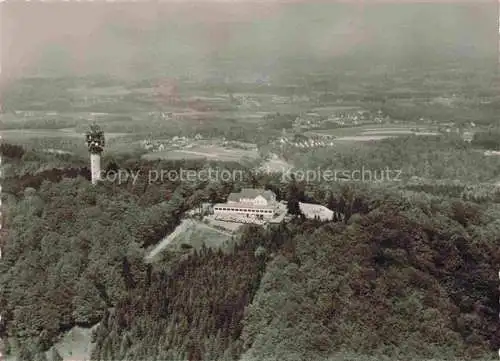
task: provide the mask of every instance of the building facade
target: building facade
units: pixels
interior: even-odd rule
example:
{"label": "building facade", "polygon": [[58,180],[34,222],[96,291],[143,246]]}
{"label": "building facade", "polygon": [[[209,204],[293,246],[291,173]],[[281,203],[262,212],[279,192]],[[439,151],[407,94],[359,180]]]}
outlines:
{"label": "building facade", "polygon": [[215,219],[243,223],[263,223],[272,219],[278,215],[280,211],[279,204],[276,200],[276,196],[274,192],[267,190],[246,188],[238,193],[231,193],[228,198],[226,203],[215,204],[213,208]]}

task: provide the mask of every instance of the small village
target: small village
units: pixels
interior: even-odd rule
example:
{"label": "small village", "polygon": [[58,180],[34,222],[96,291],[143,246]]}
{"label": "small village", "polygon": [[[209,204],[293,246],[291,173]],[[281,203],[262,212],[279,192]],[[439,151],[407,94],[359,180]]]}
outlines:
{"label": "small village", "polygon": [[282,148],[289,146],[290,147],[300,148],[304,149],[309,148],[313,148],[326,147],[333,146],[335,137],[331,135],[323,134],[325,135],[318,134],[308,136],[310,137],[295,133],[287,135],[286,133],[283,135],[274,142],[274,144],[278,145]]}
{"label": "small village", "polygon": [[[380,110],[374,112],[352,109],[333,112],[328,116],[322,116],[317,112],[310,111],[299,114],[293,121],[291,129],[283,129],[280,136],[276,137],[270,144],[281,149],[285,148],[308,149],[330,147],[334,146],[337,136],[331,134],[316,132],[308,135],[307,132],[330,130],[334,134],[336,129],[343,129],[374,125],[399,126],[400,122],[392,119]],[[160,152],[170,150],[188,149],[198,146],[215,146],[251,150],[258,150],[256,145],[237,141],[230,141],[223,138],[205,138],[199,133],[193,137],[177,136],[167,139],[154,139],[153,136],[140,142],[142,148],[150,152]],[[457,124],[453,121],[440,123],[421,117],[418,122],[419,126],[407,129],[414,134],[459,134],[467,143],[472,140],[477,125],[472,121],[467,124]],[[152,112],[148,115],[158,117],[167,121],[181,116],[172,113]]]}
{"label": "small village", "polygon": [[183,136],[175,136],[169,139],[155,140],[151,138],[140,141],[142,147],[146,150],[152,152],[160,152],[164,151],[168,149],[188,149],[194,146],[194,142],[200,141],[204,138],[199,134],[196,134],[195,137],[191,138]]}
{"label": "small village", "polygon": [[330,128],[334,127],[353,126],[368,124],[381,124],[390,122],[390,118],[388,116],[384,116],[382,111],[380,110],[375,113],[365,110],[352,109],[354,110],[349,110],[333,112],[327,116],[323,116],[317,112],[314,111],[302,113],[296,118],[293,124],[294,128],[299,130],[318,129]]}
{"label": "small village", "polygon": [[151,137],[140,141],[141,147],[146,150],[154,153],[169,150],[175,150],[190,149],[199,146],[204,146],[221,147],[231,149],[238,149],[252,151],[257,151],[257,145],[238,141],[226,140],[224,137],[207,139],[198,133],[194,137],[180,136],[173,136],[172,138],[162,139],[154,139]]}

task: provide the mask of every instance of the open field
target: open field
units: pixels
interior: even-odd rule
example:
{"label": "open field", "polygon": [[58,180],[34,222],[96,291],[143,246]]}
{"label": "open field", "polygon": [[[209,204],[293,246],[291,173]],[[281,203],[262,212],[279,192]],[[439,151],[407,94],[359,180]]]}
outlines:
{"label": "open field", "polygon": [[65,132],[57,130],[26,130],[6,130],[2,131],[2,140],[9,143],[19,144],[28,147],[32,147],[38,149],[50,149],[80,153],[85,152],[87,148],[84,142],[84,135],[73,132]]}
{"label": "open field", "polygon": [[182,159],[204,159],[211,160],[209,159],[224,161],[241,161],[243,158],[258,159],[258,151],[226,148],[215,146],[200,146],[191,148],[188,150],[170,150],[159,152],[150,153],[143,155],[143,159],[168,159],[173,160]]}
{"label": "open field", "polygon": [[357,135],[355,136],[347,136],[339,137],[335,139],[336,142],[341,141],[345,141],[349,142],[356,141],[374,141],[386,139],[396,137],[393,135]]}
{"label": "open field", "polygon": [[[67,151],[74,153],[87,153],[87,147],[84,138],[84,133],[80,133],[71,128],[57,129],[53,130],[41,129],[36,130],[30,129],[20,129],[4,130],[1,132],[3,141],[21,145],[38,149],[49,149]],[[125,150],[130,150],[130,143],[126,138],[120,139],[120,137],[125,137],[129,134],[123,133],[106,133],[106,138],[108,143],[106,148],[110,151],[118,151],[122,148]]]}
{"label": "open field", "polygon": [[362,108],[357,106],[337,106],[333,105],[335,106],[330,106],[316,107],[312,109],[312,112],[314,112],[324,116],[327,116],[337,112],[344,112],[362,110]]}
{"label": "open field", "polygon": [[35,138],[44,137],[54,137],[77,138],[81,138],[83,143],[84,138],[84,134],[79,134],[75,132],[56,130],[38,129],[40,130],[26,129],[13,129],[9,130],[2,130],[2,138],[7,141],[12,142]]}
{"label": "open field", "polygon": [[[72,128],[65,128],[63,129],[48,130],[46,129],[16,129],[2,130],[2,138],[8,141],[13,141],[29,139],[33,138],[46,137],[61,137],[81,139],[83,143],[84,139],[84,133],[80,133],[76,131]],[[105,135],[107,139],[112,139],[114,138],[129,135],[126,133],[106,133]]]}
{"label": "open field", "polygon": [[227,246],[227,242],[231,239],[232,234],[227,231],[222,231],[196,220],[190,219],[184,219],[176,228],[175,230],[168,235],[148,252],[145,258],[146,263],[152,262],[166,249],[171,247],[175,248],[179,248],[183,245],[189,245],[195,249],[199,249],[203,246],[214,248],[223,248]]}
{"label": "open field", "polygon": [[122,96],[137,92],[134,90],[127,89],[126,87],[120,86],[109,86],[107,87],[84,87],[72,88],[68,89],[68,91],[77,95],[86,96]]}
{"label": "open field", "polygon": [[204,159],[208,157],[206,157],[202,155],[190,154],[183,151],[173,150],[175,151],[166,151],[150,153],[143,155],[142,158],[148,160],[166,159],[171,160],[183,160],[181,159],[190,160]]}
{"label": "open field", "polygon": [[[305,135],[332,135],[336,137],[336,141],[363,141],[378,140],[398,136],[415,134],[416,135],[437,135],[436,130],[430,127],[414,124],[407,124],[398,126],[392,125],[383,125],[385,124],[378,125],[371,124],[355,127],[349,127],[325,130],[310,131],[305,133]],[[414,131],[418,128],[418,132]]]}

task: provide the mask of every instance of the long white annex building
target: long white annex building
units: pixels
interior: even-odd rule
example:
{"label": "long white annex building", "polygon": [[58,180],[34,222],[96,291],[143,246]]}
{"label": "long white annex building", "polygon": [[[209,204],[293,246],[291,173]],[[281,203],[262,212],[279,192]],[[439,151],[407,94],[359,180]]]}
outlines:
{"label": "long white annex building", "polygon": [[226,203],[215,204],[213,208],[215,219],[243,223],[258,223],[268,221],[286,212],[286,206],[283,210],[283,205],[276,201],[276,194],[269,190],[245,188],[238,193],[232,193],[229,195]]}

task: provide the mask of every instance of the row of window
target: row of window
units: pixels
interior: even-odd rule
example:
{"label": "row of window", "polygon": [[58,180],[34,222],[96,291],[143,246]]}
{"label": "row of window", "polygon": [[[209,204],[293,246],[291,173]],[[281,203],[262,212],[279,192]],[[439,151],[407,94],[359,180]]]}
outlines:
{"label": "row of window", "polygon": [[230,208],[220,207],[215,207],[214,210],[219,211],[231,211],[236,212],[255,213],[267,213],[269,214],[273,212],[272,210],[268,210],[250,209]]}

